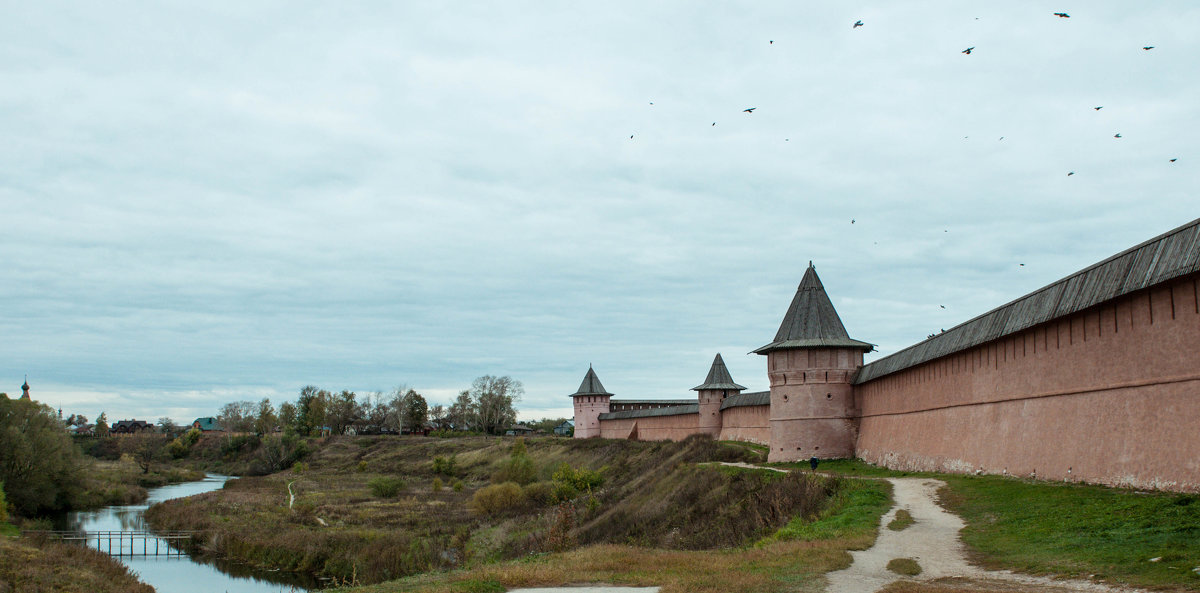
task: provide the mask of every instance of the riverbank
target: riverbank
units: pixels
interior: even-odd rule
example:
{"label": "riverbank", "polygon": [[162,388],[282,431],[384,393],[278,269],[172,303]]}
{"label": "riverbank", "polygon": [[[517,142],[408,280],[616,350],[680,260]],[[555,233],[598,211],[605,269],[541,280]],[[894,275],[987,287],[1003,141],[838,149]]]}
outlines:
{"label": "riverbank", "polygon": [[155,593],[154,588],[141,582],[127,567],[108,555],[86,547],[42,538],[19,538],[0,535],[0,592],[15,593],[42,591],[53,591],[57,593]]}

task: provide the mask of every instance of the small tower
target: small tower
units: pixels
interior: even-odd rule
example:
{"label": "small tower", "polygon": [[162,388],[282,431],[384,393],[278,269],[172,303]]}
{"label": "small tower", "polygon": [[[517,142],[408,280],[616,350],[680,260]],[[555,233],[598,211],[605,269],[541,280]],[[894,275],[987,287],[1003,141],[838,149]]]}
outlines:
{"label": "small tower", "polygon": [[22,395],[20,399],[29,400],[31,399],[29,391],[30,387],[27,381],[27,375],[25,380],[22,386],[21,385],[22,391]]}
{"label": "small tower", "polygon": [[610,399],[613,394],[606,391],[594,371],[589,364],[589,368],[578,390],[573,395],[575,427],[574,438],[582,438],[597,437],[601,435],[599,420],[599,414],[610,412]]}
{"label": "small tower", "polygon": [[691,389],[698,392],[699,413],[698,426],[701,433],[711,435],[714,439],[719,437],[722,426],[720,411],[720,406],[727,396],[739,394],[745,387],[734,383],[719,352],[714,360],[704,383]]}
{"label": "small tower", "polygon": [[811,262],[808,267],[773,342],[753,351],[767,356],[770,385],[770,444],[769,461],[792,461],[811,458],[845,458],[854,457],[858,423],[858,411],[853,398],[852,378],[856,370],[862,366],[863,354],[873,350],[873,345],[849,337]]}

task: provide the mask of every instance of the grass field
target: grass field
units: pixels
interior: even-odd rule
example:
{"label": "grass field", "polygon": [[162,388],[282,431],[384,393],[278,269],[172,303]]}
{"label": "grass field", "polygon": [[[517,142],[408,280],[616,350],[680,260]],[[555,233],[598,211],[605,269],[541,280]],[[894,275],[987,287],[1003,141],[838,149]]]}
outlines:
{"label": "grass field", "polygon": [[154,593],[154,588],[138,581],[124,566],[108,555],[83,546],[46,540],[22,539],[0,536],[0,591],[25,592],[86,593]]}

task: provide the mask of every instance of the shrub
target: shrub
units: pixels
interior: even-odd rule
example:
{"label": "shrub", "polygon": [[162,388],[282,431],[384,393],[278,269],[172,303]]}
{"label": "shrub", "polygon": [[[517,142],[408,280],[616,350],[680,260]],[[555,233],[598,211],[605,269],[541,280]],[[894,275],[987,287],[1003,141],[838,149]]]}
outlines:
{"label": "shrub", "polygon": [[435,456],[433,460],[433,473],[438,474],[442,474],[448,476],[453,476],[455,472],[457,462],[455,454],[448,457]]}
{"label": "shrub", "polygon": [[0,523],[6,522],[8,518],[7,511],[7,505],[4,493],[3,487],[3,483],[4,482],[0,481]]}
{"label": "shrub", "polygon": [[433,492],[440,492],[444,487],[443,483],[441,479],[437,477],[432,480],[431,488]]}
{"label": "shrub", "polygon": [[452,489],[456,492],[461,492],[464,488],[464,483],[460,480],[455,480],[452,485]]}
{"label": "shrub", "polygon": [[374,496],[382,498],[393,498],[407,485],[402,478],[390,476],[379,476],[368,481],[368,486]]}
{"label": "shrub", "polygon": [[515,455],[506,460],[497,471],[492,474],[492,483],[514,482],[520,485],[524,485],[533,482],[536,478],[536,469],[531,459],[526,455]]}
{"label": "shrub", "polygon": [[583,492],[589,492],[603,484],[603,478],[598,471],[573,468],[564,461],[553,474],[553,480],[554,484],[553,495],[554,500],[559,501],[571,500]]}
{"label": "shrub", "polygon": [[292,471],[297,474],[303,474],[307,469],[307,465],[301,461],[297,461],[292,464]]}
{"label": "shrub", "polygon": [[360,460],[358,464],[357,465],[357,471],[361,473],[367,471],[367,462],[364,460]]}
{"label": "shrub", "polygon": [[554,496],[554,486],[551,482],[541,481],[527,484],[522,489],[524,496],[530,501],[536,504],[543,506],[547,505],[556,500]]}
{"label": "shrub", "polygon": [[512,481],[506,483],[491,485],[476,491],[468,505],[470,510],[478,514],[490,515],[517,510],[525,504],[525,498],[520,486]]}
{"label": "shrub", "polygon": [[910,558],[896,558],[889,561],[887,565],[887,569],[898,574],[909,576],[916,576],[922,572],[921,568],[915,560]]}

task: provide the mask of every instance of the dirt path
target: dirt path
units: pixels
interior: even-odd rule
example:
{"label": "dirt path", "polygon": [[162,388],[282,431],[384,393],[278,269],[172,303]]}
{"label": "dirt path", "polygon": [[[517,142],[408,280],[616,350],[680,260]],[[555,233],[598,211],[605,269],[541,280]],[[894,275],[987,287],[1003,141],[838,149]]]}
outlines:
{"label": "dirt path", "polygon": [[[939,480],[927,478],[886,478],[893,486],[894,507],[882,516],[877,541],[869,550],[850,552],[854,559],[850,567],[825,574],[829,584],[825,593],[873,593],[898,580],[932,581],[937,580],[949,581],[966,588],[976,588],[995,591],[1010,590],[1060,592],[1108,593],[1133,593],[1141,590],[1113,586],[1082,580],[1053,579],[1004,571],[990,571],[968,564],[965,547],[957,535],[965,524],[959,517],[945,510],[936,503],[936,491],[946,484]],[[911,577],[898,574],[886,568],[890,560],[909,557],[921,566],[921,573]],[[901,531],[886,528],[900,509],[908,511],[915,522]],[[738,467],[781,470],[742,463],[726,463]]]}

